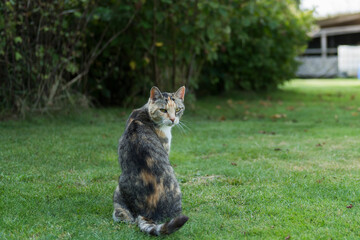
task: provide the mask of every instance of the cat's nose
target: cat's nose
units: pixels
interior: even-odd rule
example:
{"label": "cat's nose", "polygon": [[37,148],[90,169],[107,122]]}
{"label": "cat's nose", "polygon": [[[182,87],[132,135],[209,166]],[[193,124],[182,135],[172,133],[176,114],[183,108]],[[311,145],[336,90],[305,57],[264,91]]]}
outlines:
{"label": "cat's nose", "polygon": [[176,118],[170,118],[170,119],[174,124],[175,119]]}

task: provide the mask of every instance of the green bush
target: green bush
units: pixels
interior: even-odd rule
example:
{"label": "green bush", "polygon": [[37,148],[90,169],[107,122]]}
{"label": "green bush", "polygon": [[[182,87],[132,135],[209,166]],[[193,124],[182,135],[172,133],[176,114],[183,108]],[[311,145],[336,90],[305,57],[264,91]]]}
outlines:
{"label": "green bush", "polygon": [[85,35],[83,30],[86,29],[88,15],[94,5],[89,1],[73,0],[69,1],[0,1],[0,55],[2,59],[0,63],[0,110],[7,109],[24,114],[30,111],[45,111],[51,108],[60,108],[69,103],[87,105],[87,100],[79,92],[73,85],[86,74],[84,69],[86,64],[83,60],[87,54],[83,52]]}
{"label": "green bush", "polygon": [[125,26],[130,16],[124,17],[126,13],[135,11],[136,17],[124,34],[114,40],[111,44],[96,61],[96,67],[90,69],[89,75],[90,93],[102,104],[129,104],[135,102],[138,96],[147,96],[152,85],[157,85],[161,89],[174,90],[181,85],[186,85],[195,89],[202,64],[207,60],[216,59],[218,46],[230,37],[229,17],[232,9],[218,0],[177,1],[169,0],[154,0],[152,1],[140,1],[135,4],[130,2],[118,4],[112,2],[102,2],[95,12],[99,20],[91,23],[88,35],[95,34],[95,42],[93,38],[88,37],[88,45],[93,46],[101,35],[102,30],[110,25],[106,38],[110,38],[119,28]]}
{"label": "green bush", "polygon": [[70,104],[77,106],[92,103],[106,105],[126,105],[133,104],[138,100],[138,96],[147,96],[150,86],[156,85],[165,90],[173,90],[184,84],[191,90],[204,90],[216,92],[233,88],[258,90],[275,86],[292,76],[296,68],[295,56],[300,52],[306,41],[306,33],[309,29],[311,18],[309,14],[299,11],[293,0],[235,0],[231,1],[211,0],[178,1],[172,0],[125,0],[121,1],[105,0],[14,1],[8,0],[0,2],[0,55],[3,59],[0,63],[0,108],[23,114],[33,111],[46,111],[50,109],[61,109]]}
{"label": "green bush", "polygon": [[276,87],[285,81],[293,77],[298,65],[295,59],[305,48],[308,39],[307,34],[311,26],[313,20],[310,12],[303,12],[299,10],[297,1],[287,0],[262,0],[258,1],[250,1],[244,4],[233,3],[235,10],[231,18],[231,40],[223,45],[216,61],[207,62],[203,69],[200,82],[201,88],[213,93],[232,89],[255,90],[264,90]]}

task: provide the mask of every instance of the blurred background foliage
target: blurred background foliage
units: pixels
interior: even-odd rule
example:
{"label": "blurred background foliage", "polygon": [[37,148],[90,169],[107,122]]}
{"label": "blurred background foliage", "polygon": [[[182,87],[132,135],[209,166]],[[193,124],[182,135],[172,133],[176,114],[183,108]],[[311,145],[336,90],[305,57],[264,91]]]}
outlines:
{"label": "blurred background foliage", "polygon": [[299,0],[200,0],[179,1],[171,0],[66,0],[44,1],[39,0],[27,1],[1,0],[0,7],[0,106],[2,113],[10,112],[24,115],[29,112],[42,112],[54,109],[62,109],[68,106],[110,105],[125,106],[139,104],[139,97],[147,96],[151,86],[155,85],[164,90],[175,90],[183,84],[194,94],[217,94],[235,89],[244,90],[261,90],[273,88],[294,76],[297,65],[295,58],[304,49],[313,20],[311,12],[303,12],[298,9]]}

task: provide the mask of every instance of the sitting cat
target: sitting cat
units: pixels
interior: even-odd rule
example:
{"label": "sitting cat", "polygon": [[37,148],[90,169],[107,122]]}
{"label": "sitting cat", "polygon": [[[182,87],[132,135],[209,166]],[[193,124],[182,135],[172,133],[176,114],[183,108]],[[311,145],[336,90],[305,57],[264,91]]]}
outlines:
{"label": "sitting cat", "polygon": [[[137,223],[142,231],[154,236],[170,234],[174,232],[184,225],[187,221],[189,217],[181,215],[181,192],[173,169],[169,161],[169,156],[171,141],[171,128],[179,123],[179,121],[185,110],[184,101],[185,87],[181,87],[174,93],[161,92],[156,86],[151,88],[149,102],[142,107],[133,111],[127,121],[125,130],[119,142],[119,162],[122,168],[122,172],[119,179],[119,183],[114,193],[113,201],[114,205],[113,219],[116,221],[121,221]],[[170,220],[164,223],[160,223],[167,220]]]}

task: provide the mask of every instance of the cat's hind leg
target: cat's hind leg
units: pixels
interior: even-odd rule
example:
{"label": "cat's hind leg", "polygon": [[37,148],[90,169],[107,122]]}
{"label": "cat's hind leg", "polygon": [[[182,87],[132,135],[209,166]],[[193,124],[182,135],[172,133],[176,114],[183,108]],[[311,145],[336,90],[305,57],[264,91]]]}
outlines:
{"label": "cat's hind leg", "polygon": [[114,193],[113,200],[114,209],[113,216],[114,221],[119,222],[123,221],[124,222],[134,222],[135,220],[134,218],[128,209],[126,205],[125,205],[121,195],[119,186],[118,185]]}

